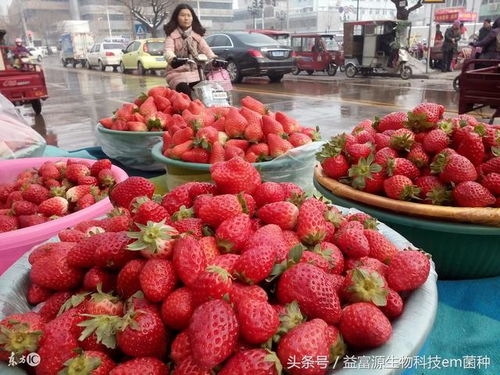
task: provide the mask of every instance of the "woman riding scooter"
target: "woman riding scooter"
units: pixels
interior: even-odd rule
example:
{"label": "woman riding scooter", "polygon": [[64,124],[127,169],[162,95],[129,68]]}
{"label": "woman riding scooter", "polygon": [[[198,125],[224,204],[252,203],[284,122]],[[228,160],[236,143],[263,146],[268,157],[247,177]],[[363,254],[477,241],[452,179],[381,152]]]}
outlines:
{"label": "woman riding scooter", "polygon": [[216,56],[203,38],[205,31],[193,9],[190,5],[184,4],[179,4],[175,9],[170,20],[164,27],[166,35],[165,46],[165,57],[168,65],[167,68],[166,77],[169,87],[186,94],[191,97],[192,89],[201,79],[197,66],[189,63],[187,63],[187,59],[196,60],[199,55],[203,54],[209,59],[215,59]]}

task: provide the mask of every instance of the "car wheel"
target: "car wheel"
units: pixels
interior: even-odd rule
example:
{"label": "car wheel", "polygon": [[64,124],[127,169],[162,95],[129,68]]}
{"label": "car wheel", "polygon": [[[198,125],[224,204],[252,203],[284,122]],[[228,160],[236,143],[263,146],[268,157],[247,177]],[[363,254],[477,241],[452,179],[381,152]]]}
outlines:
{"label": "car wheel", "polygon": [[137,69],[139,75],[145,75],[146,73],[146,69],[145,71],[144,67],[141,62],[138,62]]}
{"label": "car wheel", "polygon": [[328,66],[327,70],[327,74],[330,76],[335,76],[336,73],[338,68],[336,64],[332,63]]}
{"label": "car wheel", "polygon": [[123,61],[121,61],[120,64],[120,68],[121,72],[125,74],[128,73],[128,69],[125,68]]}
{"label": "car wheel", "polygon": [[37,58],[37,61],[40,62],[42,61],[42,57],[40,54]]}
{"label": "car wheel", "polygon": [[300,74],[301,70],[302,69],[300,69],[296,66],[295,65],[291,73],[294,75],[296,75]]}
{"label": "car wheel", "polygon": [[314,72],[314,70],[308,70],[306,71],[308,75],[312,75]]}
{"label": "car wheel", "polygon": [[99,70],[104,71],[106,70],[106,66],[103,64],[101,60],[98,61],[98,66]]}
{"label": "car wheel", "polygon": [[269,74],[268,76],[271,82],[275,83],[279,83],[282,79],[284,74],[276,73],[278,74],[274,73],[276,74]]}
{"label": "car wheel", "polygon": [[353,78],[358,72],[356,67],[352,64],[348,64],[345,69],[345,73],[348,78]]}
{"label": "car wheel", "polygon": [[242,81],[242,77],[238,67],[236,63],[233,61],[229,61],[226,68],[228,72],[232,83],[239,83]]}
{"label": "car wheel", "polygon": [[87,59],[85,62],[85,66],[89,71],[90,69],[91,71],[92,67],[89,61]]}
{"label": "car wheel", "polygon": [[78,63],[75,59],[72,64],[73,68],[77,68],[75,67],[79,64]]}
{"label": "car wheel", "polygon": [[406,80],[412,77],[412,71],[411,67],[407,66],[408,65],[403,65],[401,68],[401,70],[400,75],[401,79]]}
{"label": "car wheel", "polygon": [[64,68],[65,66],[66,68],[67,64],[65,59],[61,59],[61,62]]}
{"label": "car wheel", "polygon": [[34,111],[36,115],[39,115],[41,113],[42,109],[42,104],[40,99],[36,99],[36,100],[31,101],[31,104]]}

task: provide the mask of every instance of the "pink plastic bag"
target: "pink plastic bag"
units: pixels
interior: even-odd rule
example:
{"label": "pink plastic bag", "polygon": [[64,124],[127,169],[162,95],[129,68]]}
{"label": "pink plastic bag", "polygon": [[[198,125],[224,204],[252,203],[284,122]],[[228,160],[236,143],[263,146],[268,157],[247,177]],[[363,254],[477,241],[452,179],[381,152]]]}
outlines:
{"label": "pink plastic bag", "polygon": [[220,84],[225,91],[231,91],[233,87],[232,86],[231,80],[229,74],[227,70],[222,68],[218,68],[211,71],[207,73],[207,79],[210,81],[214,81]]}

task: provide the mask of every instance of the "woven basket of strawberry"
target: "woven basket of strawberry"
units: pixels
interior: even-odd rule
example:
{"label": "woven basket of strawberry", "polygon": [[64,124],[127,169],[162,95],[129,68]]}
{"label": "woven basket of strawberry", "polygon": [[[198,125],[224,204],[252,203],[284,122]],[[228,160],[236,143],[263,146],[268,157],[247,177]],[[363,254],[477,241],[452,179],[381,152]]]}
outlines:
{"label": "woven basket of strawberry", "polygon": [[[433,103],[423,103],[407,113],[394,112],[374,121],[366,120],[357,125],[351,134],[342,134],[332,138],[317,155],[321,165],[315,171],[315,182],[328,191],[337,204],[349,204],[382,217],[389,224],[398,225],[397,230],[401,232],[404,220],[405,236],[418,245],[424,246],[435,256],[439,274],[456,274],[451,264],[445,267],[446,263],[456,261],[458,247],[464,249],[460,275],[500,275],[500,260],[498,256],[500,231],[500,130],[498,126],[481,123],[469,115],[462,115],[456,118],[443,118],[444,107]],[[484,256],[477,259],[483,266],[465,269],[469,255],[464,247],[472,245],[481,248]],[[438,237],[443,233],[448,233],[451,241],[439,242]],[[453,245],[454,251],[452,259],[448,249]],[[409,229],[416,226],[423,231],[413,229],[413,235]],[[426,229],[435,235],[424,235]]]}
{"label": "woven basket of strawberry", "polygon": [[[402,358],[417,354],[432,327],[437,307],[436,275],[428,255],[418,250],[397,233],[363,213],[340,209],[314,197],[305,196],[299,187],[291,183],[262,182],[258,170],[240,157],[217,163],[210,168],[214,183],[192,182],[178,187],[159,199],[153,199],[154,184],[140,177],[132,177],[116,185],[109,195],[124,219],[111,226],[104,219],[79,222],[73,229],[60,232],[56,238],[35,248],[8,271],[0,283],[0,302],[0,360],[9,362],[35,351],[40,357],[36,374],[78,373],[141,374],[217,374],[324,375],[334,366],[341,375],[346,352]],[[21,293],[15,294],[11,285],[18,285]],[[8,374],[6,362],[0,370]]]}
{"label": "woven basket of strawberry", "polygon": [[121,169],[112,165],[108,158],[96,161],[84,159],[50,158],[26,158],[24,159],[0,161],[1,178],[0,176],[0,274],[19,258],[25,252],[37,244],[51,237],[63,229],[74,225],[84,220],[100,216],[110,211],[112,206],[108,198],[108,191],[118,182],[125,180],[129,176]]}

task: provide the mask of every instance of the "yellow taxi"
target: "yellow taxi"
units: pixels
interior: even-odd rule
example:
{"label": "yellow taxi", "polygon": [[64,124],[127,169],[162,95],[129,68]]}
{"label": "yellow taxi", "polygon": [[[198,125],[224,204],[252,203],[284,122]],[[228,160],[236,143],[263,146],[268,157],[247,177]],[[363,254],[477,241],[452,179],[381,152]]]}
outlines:
{"label": "yellow taxi", "polygon": [[164,48],[165,38],[150,38],[148,39],[141,39],[130,42],[124,50],[120,65],[122,72],[126,73],[132,70],[137,70],[139,74],[144,75],[147,71],[162,70],[166,68],[167,64],[164,55]]}

